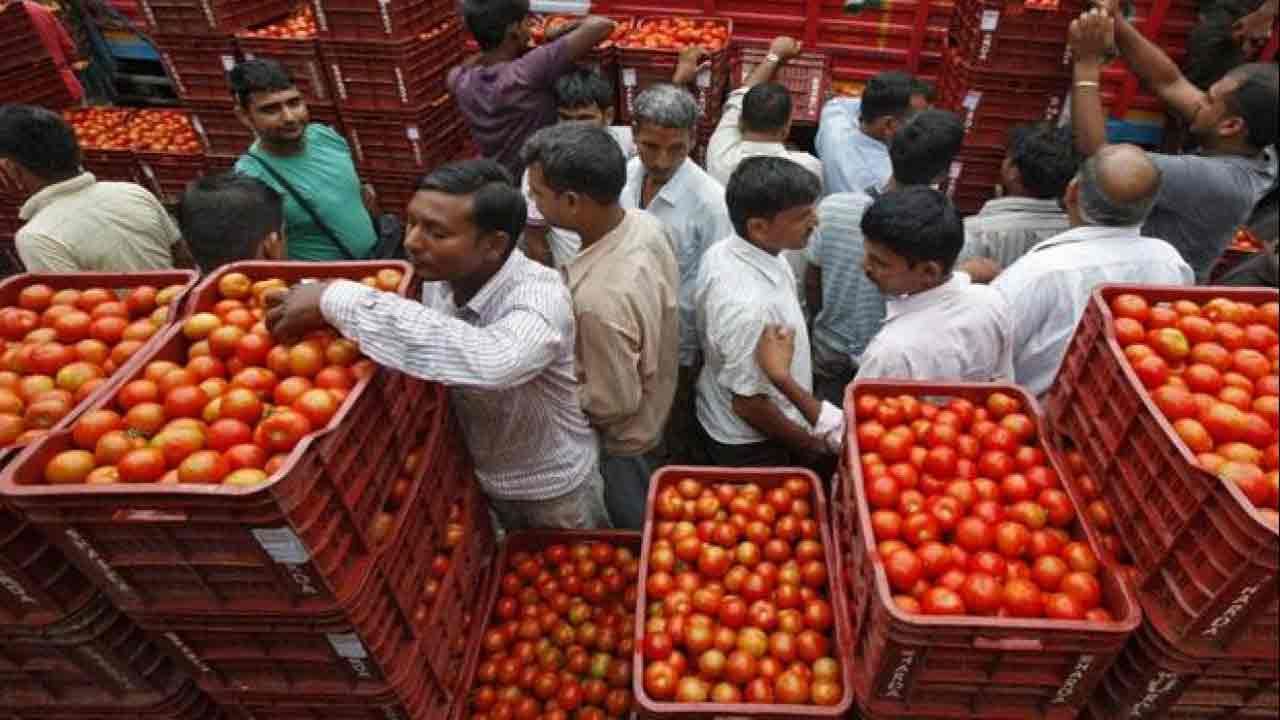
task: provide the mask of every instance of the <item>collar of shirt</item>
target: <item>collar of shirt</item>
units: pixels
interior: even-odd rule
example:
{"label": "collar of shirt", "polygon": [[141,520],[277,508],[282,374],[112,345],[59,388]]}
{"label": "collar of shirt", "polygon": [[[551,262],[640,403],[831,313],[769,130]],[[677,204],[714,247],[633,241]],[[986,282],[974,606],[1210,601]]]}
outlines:
{"label": "collar of shirt", "polygon": [[1029,253],[1034,253],[1054,247],[1068,244],[1098,240],[1110,241],[1115,240],[1132,240],[1140,237],[1141,225],[1116,227],[1088,226],[1078,227],[1043,241],[1032,248]]}
{"label": "collar of shirt", "polygon": [[[505,263],[465,305],[459,307],[454,303],[460,313],[466,312],[482,319],[492,305],[502,299],[502,289],[525,272],[526,264],[530,262],[519,248],[513,248]],[[449,293],[450,302],[454,302],[451,286],[445,285],[450,288]]]}
{"label": "collar of shirt", "polygon": [[[687,187],[694,163],[692,159],[686,158],[670,179],[654,196],[649,207],[661,201],[674,208],[679,206],[681,202],[697,198],[696,193],[689,193]],[[641,207],[644,191],[644,184],[647,171],[642,161],[637,160],[633,174],[629,180],[634,183],[637,192],[636,203],[637,208]]]}
{"label": "collar of shirt", "polygon": [[73,178],[45,187],[33,195],[24,203],[19,212],[19,218],[24,221],[28,221],[61,197],[83,191],[97,182],[93,173],[83,172]]}
{"label": "collar of shirt", "polygon": [[934,288],[910,295],[891,297],[886,297],[886,324],[899,317],[910,314],[940,303],[944,303],[951,297],[962,292],[971,285],[971,278],[964,272],[953,272],[952,276],[944,283]]}
{"label": "collar of shirt", "polygon": [[786,279],[782,274],[790,271],[788,265],[777,256],[766,252],[736,234],[724,242],[730,243],[729,249],[733,254],[758,272],[774,286],[782,286],[786,284]]}
{"label": "collar of shirt", "polygon": [[1007,196],[993,199],[985,203],[978,214],[979,217],[995,214],[1008,213],[1032,213],[1058,215],[1062,214],[1063,210],[1056,199],[1041,199],[1022,196]]}
{"label": "collar of shirt", "polygon": [[591,274],[592,269],[601,263],[605,262],[623,246],[623,240],[630,233],[634,215],[628,210],[622,220],[616,227],[589,247],[582,249],[578,254],[564,269],[566,280],[571,291],[575,291],[584,278]]}

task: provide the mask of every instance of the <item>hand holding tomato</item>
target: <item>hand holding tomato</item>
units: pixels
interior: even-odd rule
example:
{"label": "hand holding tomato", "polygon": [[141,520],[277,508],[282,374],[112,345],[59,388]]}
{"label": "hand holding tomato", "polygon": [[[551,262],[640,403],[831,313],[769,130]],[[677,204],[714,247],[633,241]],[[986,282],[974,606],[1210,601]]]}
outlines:
{"label": "hand holding tomato", "polygon": [[313,330],[321,329],[327,325],[321,310],[320,303],[325,291],[329,287],[329,283],[314,282],[300,284],[283,293],[274,293],[266,298],[267,315],[266,320],[267,327],[273,338],[286,343],[297,341]]}

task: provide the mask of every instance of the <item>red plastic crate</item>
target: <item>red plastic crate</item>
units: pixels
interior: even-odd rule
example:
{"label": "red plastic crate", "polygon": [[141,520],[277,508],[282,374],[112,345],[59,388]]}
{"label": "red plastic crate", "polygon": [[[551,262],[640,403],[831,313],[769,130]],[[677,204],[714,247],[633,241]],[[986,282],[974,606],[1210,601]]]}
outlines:
{"label": "red plastic crate", "polygon": [[1020,5],[1008,6],[1021,11],[1003,10],[961,0],[957,8],[950,31],[954,52],[980,72],[1034,72],[1046,77],[1069,77],[1073,69],[1067,48],[1067,27],[1080,13],[1068,14],[1065,10],[1045,11],[1025,9]]}
{"label": "red plastic crate", "polygon": [[320,51],[319,41],[313,38],[301,39],[283,39],[253,36],[241,31],[236,36],[237,44],[246,60],[259,59],[270,59],[278,62],[290,73],[298,89],[310,105],[333,105],[334,94],[329,86],[329,80]]}
{"label": "red plastic crate", "polygon": [[[712,720],[719,718],[767,719],[773,720],[845,718],[853,703],[852,657],[855,637],[848,621],[849,616],[843,593],[839,591],[838,548],[833,539],[827,502],[821,483],[813,472],[800,468],[734,468],[691,466],[667,466],[653,473],[646,506],[636,612],[635,645],[633,660],[633,692],[637,708],[637,717],[643,720],[665,719]],[[844,696],[836,706],[696,703],[690,704],[653,701],[643,687],[643,637],[648,606],[646,584],[649,572],[649,558],[655,524],[654,510],[659,491],[685,478],[692,478],[703,483],[756,484],[766,491],[793,477],[805,478],[812,487],[811,503],[814,517],[817,521],[829,577],[828,595],[835,617],[831,655],[840,661]]]}
{"label": "red plastic crate", "polygon": [[11,632],[17,627],[45,626],[59,621],[88,604],[96,591],[85,576],[55,547],[20,515],[0,504],[0,638]]}
{"label": "red plastic crate", "polygon": [[451,96],[441,95],[429,106],[416,110],[365,112],[349,110],[343,112],[343,120],[353,156],[360,167],[384,170],[426,172],[447,161],[455,150],[465,129],[461,117],[454,111]]}
{"label": "red plastic crate", "polygon": [[0,36],[6,39],[0,50],[0,75],[14,68],[22,68],[41,58],[47,58],[47,53],[31,21],[30,16],[22,5],[11,3],[0,15]]}
{"label": "red plastic crate", "polygon": [[87,171],[93,174],[97,180],[136,183],[140,183],[142,179],[136,156],[132,150],[126,149],[100,149],[82,146],[82,167]]}
{"label": "red plastic crate", "polygon": [[[863,46],[843,46],[823,44],[818,46],[831,57],[833,82],[854,83],[864,87],[866,82],[879,73],[886,71],[900,71],[909,72],[910,50],[888,47],[882,48]],[[942,54],[936,51],[924,50],[919,54],[917,69],[914,74],[918,79],[935,84],[943,70]]]}
{"label": "red plastic crate", "polygon": [[[830,63],[827,54],[819,52],[805,52],[785,63],[775,74],[774,81],[784,85],[791,93],[793,100],[792,118],[795,124],[806,125],[816,125],[820,116],[822,106],[830,90]],[[731,88],[741,87],[745,80],[768,53],[767,48],[753,47],[741,47],[733,63]]]}
{"label": "red plastic crate", "polygon": [[[618,123],[627,124],[632,121],[632,109],[635,98],[651,85],[671,82],[678,60],[678,51],[670,49],[650,49],[628,46],[625,39],[618,47],[619,86],[621,101],[618,107]],[[697,102],[700,118],[718,118],[728,82],[730,49],[733,39],[733,20],[717,17],[691,16],[687,19],[699,22],[710,21],[727,27],[729,34],[725,47],[709,56],[695,77],[692,91]],[[654,17],[637,17],[636,28],[642,27],[648,21],[662,19]]]}
{"label": "red plastic crate", "polygon": [[[67,553],[121,608],[137,616],[229,615],[290,616],[332,612],[357,591],[383,551],[370,537],[371,525],[398,477],[399,463],[425,423],[440,422],[449,410],[440,387],[381,369],[357,383],[328,427],[310,434],[293,450],[283,468],[267,484],[255,488],[185,485],[47,486],[39,479],[49,458],[70,446],[69,431],[54,432],[14,461],[0,478],[0,492]],[[207,310],[218,300],[217,281],[228,272],[242,272],[254,279],[361,278],[387,267],[403,272],[400,294],[407,292],[413,272],[407,263],[394,261],[355,263],[277,263],[253,261],[229,264],[206,278],[187,305],[190,312]],[[159,359],[185,362],[189,342],[176,326],[98,394],[94,407],[108,405],[122,385],[142,374],[148,362]],[[406,522],[401,512],[396,528]]]}
{"label": "red plastic crate", "polygon": [[141,173],[146,182],[163,204],[173,204],[179,201],[190,183],[205,174],[207,168],[205,155],[146,152],[136,152]]}
{"label": "red plastic crate", "polygon": [[342,109],[378,111],[417,108],[426,105],[447,92],[444,74],[461,58],[460,21],[453,19],[433,28],[422,36],[395,42],[349,42],[321,40],[321,53],[332,84],[335,102]]}
{"label": "red plastic crate", "polygon": [[360,168],[359,174],[363,181],[373,186],[377,194],[378,203],[382,211],[404,217],[409,203],[417,191],[418,184],[424,173],[417,171],[402,171]]}
{"label": "red plastic crate", "polygon": [[0,71],[0,97],[4,102],[39,106],[55,110],[68,107],[77,102],[71,95],[57,67],[51,59],[42,58],[23,65]]}
{"label": "red plastic crate", "polygon": [[234,37],[228,34],[203,36],[157,34],[152,37],[178,97],[184,101],[213,101],[225,103],[232,97],[227,75],[235,66],[239,56]]}
{"label": "red plastic crate", "polygon": [[[846,390],[845,409],[849,432],[839,477],[841,499],[833,514],[837,541],[849,545],[838,554],[841,577],[850,591],[848,605],[857,634],[858,667],[854,673],[858,702],[880,717],[937,716],[980,718],[1074,718],[1140,621],[1142,613],[1132,591],[1111,566],[1104,564],[1099,575],[1104,604],[1116,620],[1108,623],[966,616],[936,617],[903,613],[894,603],[882,563],[878,562],[864,486],[853,411],[856,396],[866,393],[880,396],[957,397],[980,403],[994,391],[1019,398],[1026,414],[1036,420],[1042,444],[1050,437],[1036,401],[1017,386],[998,384],[946,384],[903,381],[863,381],[854,383]],[[1096,533],[1080,512],[1083,502],[1067,485],[1082,535],[1099,558],[1103,557]],[[1066,475],[1052,447],[1045,445],[1046,454],[1060,478]]]}
{"label": "red plastic crate", "polygon": [[288,15],[293,8],[294,0],[138,0],[147,25],[150,29],[161,32],[196,35],[205,34],[233,33],[242,29],[267,23]]}
{"label": "red plastic crate", "polygon": [[178,690],[186,679],[132,621],[118,610],[100,593],[78,610],[49,625],[0,630],[0,707],[33,710],[44,708],[77,708],[87,713],[107,707],[138,710],[156,705]]}
{"label": "red plastic crate", "polygon": [[520,552],[536,553],[553,544],[574,544],[588,542],[602,542],[628,548],[637,553],[641,552],[641,533],[634,531],[608,530],[590,531],[568,530],[531,530],[517,532],[507,536],[498,547],[493,569],[477,607],[479,613],[474,616],[475,624],[470,634],[465,663],[459,687],[459,701],[449,716],[449,720],[462,720],[470,716],[468,702],[482,653],[481,640],[488,628],[500,593],[500,582],[510,554]]}
{"label": "red plastic crate", "polygon": [[948,55],[944,63],[944,70],[939,80],[939,106],[959,113],[964,120],[966,129],[965,147],[1003,151],[1006,147],[1010,130],[1022,124],[1056,120],[1061,113],[1069,82],[1067,78],[1044,77],[1037,74],[981,73],[953,55]]}
{"label": "red plastic crate", "polygon": [[[207,156],[238,157],[247,151],[255,140],[254,133],[241,123],[235,113],[233,101],[215,103],[187,103],[187,109],[190,114],[193,127],[201,139]],[[344,132],[335,105],[309,103],[308,108],[312,122],[331,126],[340,133]]]}
{"label": "red plastic crate", "polygon": [[[178,318],[185,307],[189,292],[195,285],[198,279],[196,272],[188,270],[166,270],[123,273],[27,273],[8,278],[0,283],[0,307],[15,306],[22,290],[34,284],[45,284],[57,290],[66,289],[83,290],[96,287],[118,291],[149,285],[160,289],[172,285],[182,285],[184,289],[169,306],[169,318]],[[166,333],[164,327],[138,350],[132,358],[116,371],[102,387],[78,404],[58,423],[49,429],[51,433],[67,430],[79,416],[105,398],[112,384],[129,374],[140,365],[142,356],[159,346],[160,337]],[[14,444],[0,449],[0,468],[12,459],[28,444]]]}
{"label": "red plastic crate", "polygon": [[34,708],[0,708],[0,720],[229,720],[229,716],[210,699],[188,682],[166,697],[161,697],[154,704],[133,708],[117,704],[108,704],[89,708],[70,705],[53,704]]}
{"label": "red plastic crate", "polygon": [[378,41],[406,39],[428,31],[454,12],[453,4],[443,0],[386,0],[371,4],[365,0],[310,0],[320,35],[333,40]]}
{"label": "red plastic crate", "polygon": [[1109,302],[1116,295],[1132,291],[1154,302],[1187,299],[1202,303],[1217,297],[1257,303],[1278,301],[1280,292],[1263,289],[1105,285],[1096,288],[1067,350],[1058,375],[1045,400],[1055,429],[1076,443],[1113,513],[1116,530],[1137,567],[1137,587],[1149,614],[1162,619],[1169,639],[1185,652],[1192,648],[1233,650],[1258,645],[1271,648],[1272,658],[1280,641],[1280,622],[1276,618],[1277,569],[1280,564],[1280,534],[1274,524],[1269,526],[1237,488],[1201,468],[1135,376],[1116,339]]}

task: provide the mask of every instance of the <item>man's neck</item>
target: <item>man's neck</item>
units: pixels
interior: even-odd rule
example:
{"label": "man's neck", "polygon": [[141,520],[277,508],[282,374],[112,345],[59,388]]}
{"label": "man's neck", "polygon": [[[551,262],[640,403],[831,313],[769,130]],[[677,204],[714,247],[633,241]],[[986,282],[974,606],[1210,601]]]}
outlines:
{"label": "man's neck", "polygon": [[[469,303],[479,292],[502,268],[510,258],[509,254],[503,261],[493,266],[485,268],[471,275],[455,280],[448,281],[453,294],[454,304],[460,308]],[[512,252],[517,252],[513,248]]]}
{"label": "man's neck", "polygon": [[948,272],[936,282],[920,288],[906,296],[913,297],[936,289],[948,283],[953,278],[953,273]]}
{"label": "man's neck", "polygon": [[887,139],[881,137],[880,134],[875,127],[864,122],[859,122],[859,128],[863,134],[887,146],[889,144]]}
{"label": "man's neck", "polygon": [[591,213],[589,217],[575,230],[580,236],[583,250],[592,246],[612,232],[624,221],[626,213],[622,207],[616,203],[611,206],[601,207],[598,212]]}
{"label": "man's neck", "polygon": [[297,141],[283,144],[270,141],[260,138],[260,146],[270,155],[280,157],[289,157],[299,155],[303,153],[305,149],[305,135]]}
{"label": "man's neck", "polygon": [[661,191],[674,177],[675,173],[666,180],[658,180],[646,171],[642,185],[641,192],[641,208],[647,208],[652,201]]}
{"label": "man's neck", "polygon": [[746,142],[773,143],[782,144],[782,140],[779,139],[776,133],[750,131],[744,130],[742,133],[742,139]]}
{"label": "man's neck", "polygon": [[1263,152],[1236,138],[1224,138],[1214,135],[1210,135],[1204,139],[1201,150],[1201,154],[1207,156],[1235,156],[1251,158],[1256,156]]}
{"label": "man's neck", "polygon": [[520,56],[521,52],[509,44],[506,43],[493,50],[482,52],[479,59],[479,64],[488,66],[515,61]]}

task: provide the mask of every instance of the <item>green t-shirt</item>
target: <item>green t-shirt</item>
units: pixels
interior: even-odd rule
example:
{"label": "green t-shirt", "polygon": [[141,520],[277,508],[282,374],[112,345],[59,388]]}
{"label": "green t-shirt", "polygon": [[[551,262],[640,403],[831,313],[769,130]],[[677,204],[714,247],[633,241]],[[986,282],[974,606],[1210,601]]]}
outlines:
{"label": "green t-shirt", "polygon": [[[270,155],[256,141],[250,151],[261,156],[300,193],[305,197],[324,222],[356,259],[365,259],[374,247],[377,239],[370,217],[363,204],[361,186],[347,142],[329,126],[313,123],[307,127],[304,151],[298,155],[285,157]],[[235,166],[237,172],[260,179],[280,193],[284,200],[288,257],[292,260],[315,261],[339,261],[347,259],[312,219],[311,215],[262,166],[259,161],[246,154],[240,157]]]}

